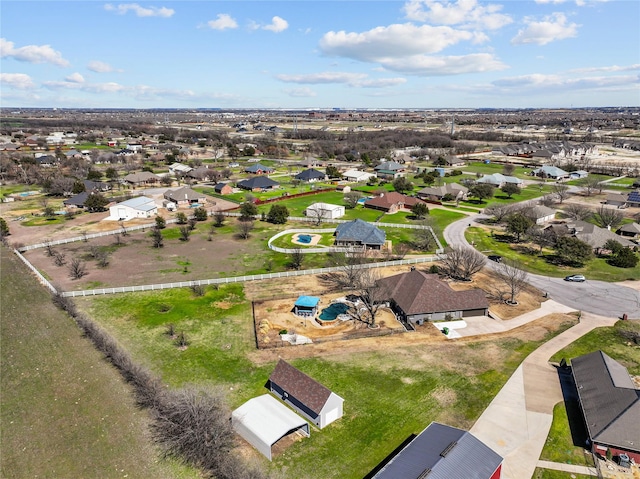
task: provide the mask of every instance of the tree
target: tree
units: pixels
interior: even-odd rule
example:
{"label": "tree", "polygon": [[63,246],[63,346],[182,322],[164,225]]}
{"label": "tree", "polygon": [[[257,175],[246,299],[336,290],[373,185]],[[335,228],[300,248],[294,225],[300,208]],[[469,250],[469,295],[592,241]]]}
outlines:
{"label": "tree", "polygon": [[514,194],[518,194],[522,191],[521,190],[516,184],[512,183],[507,183],[501,187],[501,191],[507,195],[509,199],[510,197],[511,199]]}
{"label": "tree", "polygon": [[186,242],[189,241],[192,229],[188,226],[179,226],[180,237],[179,239]]}
{"label": "tree", "polygon": [[638,256],[630,249],[625,247],[621,247],[616,253],[609,258],[608,263],[614,266],[624,268],[632,268],[636,267],[639,261]]}
{"label": "tree", "polygon": [[596,190],[601,191],[603,186],[599,178],[592,176],[587,177],[580,180],[579,185],[586,196],[591,196]]}
{"label": "tree", "polygon": [[413,230],[412,242],[415,248],[421,251],[430,251],[434,249],[436,245],[435,234],[432,226],[431,221],[425,219],[419,224],[423,227]]}
{"label": "tree", "polygon": [[254,221],[250,219],[243,221],[238,221],[238,237],[242,239],[248,239],[250,236],[250,234],[254,227]]}
{"label": "tree", "polygon": [[156,225],[151,231],[150,235],[152,239],[153,247],[155,248],[159,248],[163,247],[163,238],[160,227]]}
{"label": "tree", "polygon": [[363,270],[361,265],[366,262],[367,256],[366,250],[358,250],[349,252],[335,252],[329,253],[329,265],[340,270],[322,275],[321,278],[331,289],[340,290],[346,289],[351,290],[359,283],[359,277]]}
{"label": "tree", "polygon": [[412,182],[410,182],[407,178],[403,177],[398,177],[392,183],[395,190],[396,191],[403,194],[412,191],[414,186]]}
{"label": "tree", "polygon": [[317,226],[321,225],[324,221],[330,217],[330,213],[328,209],[323,208],[316,203],[313,207],[310,207],[305,210],[306,217],[313,220],[313,224]]}
{"label": "tree", "polygon": [[498,204],[487,207],[484,211],[485,213],[491,215],[494,219],[496,223],[502,223],[505,218],[512,214],[516,211],[516,206],[509,204]]}
{"label": "tree", "polygon": [[328,166],[327,166],[325,171],[328,178],[337,179],[341,178],[342,176],[341,172],[340,171],[337,167],[330,165]]}
{"label": "tree", "polygon": [[102,178],[102,174],[100,171],[93,169],[89,169],[88,173],[87,174],[87,179],[91,181],[98,181]]}
{"label": "tree", "polygon": [[624,248],[621,243],[613,239],[609,239],[604,244],[602,249],[610,251],[613,255],[617,254],[619,252]]}
{"label": "tree", "polygon": [[350,191],[344,195],[344,199],[346,206],[348,209],[352,209],[356,207],[360,198],[361,198],[361,193],[356,191]]}
{"label": "tree", "polygon": [[486,183],[478,183],[474,185],[469,189],[469,194],[477,198],[482,202],[486,199],[494,197],[494,186],[490,184]]}
{"label": "tree", "polygon": [[496,265],[495,271],[498,277],[509,289],[510,298],[507,302],[510,304],[517,304],[516,297],[527,284],[528,277],[528,273],[522,269],[522,264],[513,260],[506,259]]}
{"label": "tree", "polygon": [[53,218],[55,215],[55,209],[51,206],[46,206],[43,210],[43,216],[49,219]]}
{"label": "tree", "polygon": [[156,216],[155,219],[155,227],[159,230],[164,229],[166,226],[166,220],[161,216]]}
{"label": "tree", "polygon": [[188,219],[185,213],[183,212],[178,212],[175,217],[176,219],[176,223],[180,225],[186,224],[188,221]]}
{"label": "tree", "polygon": [[447,248],[446,253],[442,260],[442,265],[445,273],[452,278],[465,281],[469,281],[473,275],[480,271],[484,266],[486,262],[486,257],[472,248],[455,245]]}
{"label": "tree", "polygon": [[515,171],[516,167],[513,163],[505,163],[502,170],[502,174],[506,176],[512,176]]}
{"label": "tree", "polygon": [[86,209],[90,212],[98,212],[105,211],[106,207],[109,203],[109,200],[99,193],[90,193],[84,203]]}
{"label": "tree", "polygon": [[0,218],[0,238],[4,238],[9,235],[10,235],[10,231],[7,223],[5,219],[1,217]]}
{"label": "tree", "polygon": [[569,186],[562,184],[554,184],[552,188],[552,193],[558,198],[558,202],[562,204],[565,199],[569,197],[570,192],[569,194],[570,189]]}
{"label": "tree", "polygon": [[289,212],[286,206],[277,204],[271,205],[271,207],[267,215],[267,222],[275,224],[286,224],[289,214]]}
{"label": "tree", "polygon": [[219,210],[216,210],[213,216],[213,224],[215,227],[219,227],[223,226],[224,223],[226,218],[223,212]]}
{"label": "tree", "polygon": [[193,213],[193,216],[196,221],[206,221],[208,217],[208,213],[204,207],[196,207]]}
{"label": "tree", "polygon": [[588,218],[592,215],[592,211],[586,206],[581,204],[576,203],[568,204],[564,211],[571,219],[575,220],[580,221],[584,220]]}
{"label": "tree", "polygon": [[74,194],[78,194],[85,191],[87,189],[82,181],[75,181],[73,185],[72,192]]}
{"label": "tree", "polygon": [[245,201],[240,208],[240,214],[241,212],[240,221],[251,221],[259,213],[255,204],[249,201]]}
{"label": "tree", "polygon": [[301,249],[302,248],[295,248],[290,254],[290,264],[291,268],[297,270],[301,269],[304,259],[304,254]]}
{"label": "tree", "polygon": [[593,214],[593,218],[597,225],[601,227],[609,230],[614,229],[620,225],[624,219],[624,215],[616,208],[608,208],[602,204],[597,211]]}
{"label": "tree", "polygon": [[520,242],[522,235],[524,235],[534,223],[530,218],[525,215],[521,213],[515,213],[507,217],[505,229],[510,233],[516,235],[516,242]]}
{"label": "tree", "polygon": [[79,279],[87,274],[86,268],[86,264],[77,258],[73,258],[69,266],[69,274],[72,279]]}
{"label": "tree", "polygon": [[390,298],[390,293],[384,282],[381,282],[379,276],[374,270],[370,269],[363,269],[358,276],[355,293],[358,297],[359,301],[353,303],[347,311],[350,317],[356,321],[362,322],[371,328],[375,327],[378,312]]}
{"label": "tree", "polygon": [[105,171],[105,175],[107,179],[111,182],[115,182],[118,178],[119,177],[118,172],[114,167],[108,167]]}
{"label": "tree", "polygon": [[568,264],[580,266],[593,258],[593,252],[592,248],[589,244],[584,242],[579,239],[572,236],[564,236],[557,239],[555,247],[555,251],[560,260]]}
{"label": "tree", "polygon": [[421,220],[425,218],[429,213],[429,209],[426,203],[420,202],[418,202],[412,206],[411,211],[412,213],[416,218]]}

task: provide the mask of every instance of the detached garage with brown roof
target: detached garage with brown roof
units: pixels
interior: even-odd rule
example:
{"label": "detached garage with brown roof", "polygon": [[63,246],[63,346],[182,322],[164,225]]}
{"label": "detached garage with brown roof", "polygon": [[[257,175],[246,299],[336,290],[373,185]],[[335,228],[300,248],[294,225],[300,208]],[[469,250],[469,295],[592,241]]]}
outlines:
{"label": "detached garage with brown roof", "polygon": [[307,418],[321,429],[343,416],[343,399],[318,382],[280,358],[274,370],[270,376],[266,386],[270,391],[303,416]]}

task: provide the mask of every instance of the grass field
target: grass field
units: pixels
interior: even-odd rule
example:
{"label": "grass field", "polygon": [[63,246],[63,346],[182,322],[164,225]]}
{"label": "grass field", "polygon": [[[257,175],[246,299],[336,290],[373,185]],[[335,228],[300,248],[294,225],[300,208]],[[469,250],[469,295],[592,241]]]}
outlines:
{"label": "grass field", "polygon": [[1,397],[0,428],[2,432],[2,456],[0,476],[7,479],[33,477],[70,478],[149,478],[153,477],[191,479],[200,477],[196,472],[171,461],[161,459],[157,450],[148,438],[146,414],[134,405],[129,390],[112,367],[102,359],[68,316],[54,307],[47,292],[40,286],[8,248],[0,247],[2,266],[0,271],[2,283],[1,293],[2,319],[0,323]]}
{"label": "grass field", "polygon": [[[574,444],[568,417],[567,407],[563,401],[554,407],[552,425],[540,458],[547,461],[593,467],[594,465],[593,458],[589,450]],[[574,404],[570,404],[573,421],[582,421],[578,404],[575,401]]]}
{"label": "grass field", "polygon": [[591,479],[592,476],[585,475],[553,470],[548,469],[536,468],[532,477],[532,479]]}
{"label": "grass field", "polygon": [[[434,419],[459,427],[470,427],[525,356],[551,334],[547,330],[529,341],[515,338],[496,339],[490,342],[454,342],[388,347],[381,346],[353,354],[345,344],[331,354],[290,360],[293,364],[345,398],[345,417],[321,431],[314,430],[309,438],[294,444],[270,464],[261,459],[265,466],[281,473],[295,470],[295,478],[361,478],[410,434],[419,432]],[[228,391],[229,404],[235,408],[250,398],[265,393],[264,385],[277,360],[277,350],[269,359],[257,361],[250,303],[245,299],[241,285],[228,285],[215,290],[210,288],[199,298],[187,289],[83,299],[78,303],[119,339],[138,361],[148,365],[172,386],[194,383],[217,385]],[[167,326],[174,323],[176,331],[184,331],[191,344],[186,350],[180,351],[166,335]]]}

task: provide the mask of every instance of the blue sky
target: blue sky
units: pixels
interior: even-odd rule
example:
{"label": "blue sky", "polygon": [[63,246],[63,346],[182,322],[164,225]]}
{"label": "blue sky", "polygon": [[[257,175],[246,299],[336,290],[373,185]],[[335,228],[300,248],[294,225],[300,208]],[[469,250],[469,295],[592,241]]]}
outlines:
{"label": "blue sky", "polygon": [[0,102],[4,107],[163,108],[554,108],[598,106],[640,106],[640,2],[636,0],[572,0],[490,1],[473,0],[345,1],[337,0],[241,1],[140,1],[136,2],[3,0],[0,4]]}

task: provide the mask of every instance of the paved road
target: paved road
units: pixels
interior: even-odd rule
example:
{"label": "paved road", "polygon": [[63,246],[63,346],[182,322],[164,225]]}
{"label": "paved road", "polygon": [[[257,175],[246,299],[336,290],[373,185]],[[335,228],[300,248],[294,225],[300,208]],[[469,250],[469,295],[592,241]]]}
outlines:
{"label": "paved road", "polygon": [[[539,289],[548,293],[549,297],[560,303],[580,311],[587,311],[597,315],[620,317],[626,313],[629,318],[640,319],[640,292],[619,283],[610,283],[593,280],[588,280],[583,283],[576,283],[566,282],[562,279],[533,274],[529,274],[529,282]],[[444,238],[449,245],[465,245],[470,246],[465,238],[464,233],[467,227],[477,221],[489,217],[481,214],[476,214],[450,224],[444,231]],[[486,266],[493,269],[496,265],[489,261]]]}

